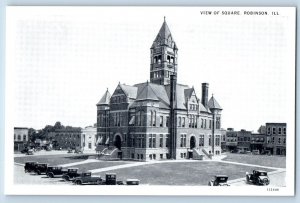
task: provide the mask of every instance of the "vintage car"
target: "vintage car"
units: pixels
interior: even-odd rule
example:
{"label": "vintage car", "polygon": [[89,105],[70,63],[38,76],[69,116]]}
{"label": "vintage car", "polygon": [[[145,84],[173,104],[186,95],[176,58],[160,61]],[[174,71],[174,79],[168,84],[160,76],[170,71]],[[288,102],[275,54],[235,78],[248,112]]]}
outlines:
{"label": "vintage car", "polygon": [[34,154],[34,150],[33,149],[29,149],[26,153],[26,155],[33,155]]}
{"label": "vintage car", "polygon": [[228,176],[224,175],[216,175],[216,177],[215,175],[211,181],[209,181],[208,186],[229,186],[228,182],[227,184]]}
{"label": "vintage car", "polygon": [[61,176],[69,171],[63,169],[62,167],[58,166],[49,166],[47,169],[46,175],[50,178],[54,178],[56,176]]}
{"label": "vintage car", "polygon": [[246,174],[246,183],[251,183],[257,185],[268,185],[270,184],[270,180],[266,171],[258,170],[253,170],[253,173],[251,174],[250,175],[247,171]]}
{"label": "vintage car", "polygon": [[80,176],[81,174],[82,173],[78,173],[78,168],[68,168],[66,173],[62,175],[62,179],[66,181],[69,181],[75,178]]}
{"label": "vintage car", "polygon": [[73,184],[74,183],[78,185],[85,184],[96,184],[98,185],[103,184],[103,181],[101,177],[99,176],[93,176],[92,177],[91,172],[84,172],[86,173],[82,173],[81,176],[77,177],[73,180]]}
{"label": "vintage car", "polygon": [[37,175],[46,174],[48,166],[48,164],[44,163],[37,163],[34,169],[34,173],[39,174]]}
{"label": "vintage car", "polygon": [[127,179],[126,181],[126,185],[139,185],[140,180],[136,179]]}
{"label": "vintage car", "polygon": [[33,172],[37,164],[37,162],[26,162],[24,167],[25,173]]}

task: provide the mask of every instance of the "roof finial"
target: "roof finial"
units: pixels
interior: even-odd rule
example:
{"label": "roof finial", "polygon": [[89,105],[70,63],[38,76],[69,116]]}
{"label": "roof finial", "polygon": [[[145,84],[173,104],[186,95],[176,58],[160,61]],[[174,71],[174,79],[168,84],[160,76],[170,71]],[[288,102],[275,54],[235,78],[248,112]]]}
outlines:
{"label": "roof finial", "polygon": [[212,98],[214,96],[213,92],[212,94]]}
{"label": "roof finial", "polygon": [[164,22],[166,22],[166,17],[164,15]]}

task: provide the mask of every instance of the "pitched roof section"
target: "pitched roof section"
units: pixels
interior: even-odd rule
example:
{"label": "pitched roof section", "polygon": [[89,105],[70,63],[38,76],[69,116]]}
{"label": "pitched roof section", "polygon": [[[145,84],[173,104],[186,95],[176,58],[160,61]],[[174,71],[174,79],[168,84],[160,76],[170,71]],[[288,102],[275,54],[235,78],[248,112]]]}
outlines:
{"label": "pitched roof section", "polygon": [[145,86],[143,88],[142,87],[140,92],[139,90],[139,93],[136,99],[137,101],[140,100],[152,100],[159,101],[159,100],[154,92],[154,91],[151,87],[148,82],[147,82]]}
{"label": "pitched roof section", "polygon": [[111,95],[108,90],[108,88],[105,93],[97,104],[98,105],[109,105],[110,101]]}
{"label": "pitched roof section", "polygon": [[194,90],[193,88],[189,88],[184,90],[185,98],[190,98]]}
{"label": "pitched roof section", "polygon": [[222,108],[213,96],[212,96],[209,101],[208,103],[208,107],[211,109],[218,109],[222,110]]}
{"label": "pitched roof section", "polygon": [[131,86],[123,84],[119,84],[119,85],[124,92],[127,96],[128,97],[134,99],[136,99],[137,95],[137,88],[135,86]]}
{"label": "pitched roof section", "polygon": [[[188,85],[177,84],[176,87],[176,108],[179,109],[187,109],[186,104],[187,99],[186,94],[187,92],[188,94],[190,90],[185,91],[187,90],[185,89],[192,89],[187,86]],[[165,87],[168,95],[168,98],[170,98],[170,85],[166,85]]]}

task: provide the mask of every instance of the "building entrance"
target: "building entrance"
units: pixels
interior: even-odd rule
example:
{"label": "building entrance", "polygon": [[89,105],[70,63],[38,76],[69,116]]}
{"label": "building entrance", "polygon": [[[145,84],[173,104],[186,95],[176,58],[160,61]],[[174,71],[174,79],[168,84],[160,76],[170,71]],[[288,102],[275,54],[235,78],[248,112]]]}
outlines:
{"label": "building entrance", "polygon": [[191,149],[195,148],[196,144],[195,138],[193,135],[190,139],[190,149]]}
{"label": "building entrance", "polygon": [[121,149],[121,139],[120,135],[116,135],[115,137],[114,146],[116,146],[120,151]]}

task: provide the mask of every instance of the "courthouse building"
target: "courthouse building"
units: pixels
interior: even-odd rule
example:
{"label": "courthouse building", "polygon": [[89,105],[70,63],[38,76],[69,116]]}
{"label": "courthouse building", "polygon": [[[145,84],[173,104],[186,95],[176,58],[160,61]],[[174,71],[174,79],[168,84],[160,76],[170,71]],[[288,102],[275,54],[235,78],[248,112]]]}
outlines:
{"label": "courthouse building", "polygon": [[127,85],[119,83],[111,95],[108,89],[97,104],[97,151],[110,156],[144,161],[148,160],[171,159],[183,159],[190,158],[199,159],[221,154],[221,113],[222,109],[214,96],[209,99],[209,83],[202,83],[201,95],[197,94],[195,89],[184,84],[177,83],[178,65],[177,61],[178,57],[178,48],[165,20],[162,25],[150,49],[150,81],[145,82],[132,85]]}

